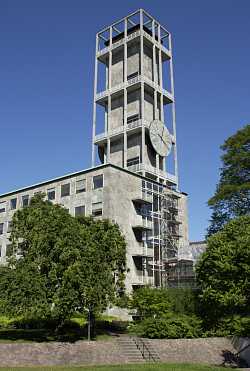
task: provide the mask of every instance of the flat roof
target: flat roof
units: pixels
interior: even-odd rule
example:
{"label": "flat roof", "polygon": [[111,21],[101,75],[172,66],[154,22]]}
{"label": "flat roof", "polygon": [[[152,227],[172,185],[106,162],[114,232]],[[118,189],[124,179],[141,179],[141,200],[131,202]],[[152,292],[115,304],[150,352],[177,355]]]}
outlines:
{"label": "flat roof", "polygon": [[[152,182],[158,184],[159,184],[163,185],[152,179],[143,176],[139,174],[123,168],[111,163],[107,163],[109,164],[104,164],[98,165],[94,167],[89,168],[75,172],[63,175],[63,176],[53,178],[49,180],[36,183],[32,185],[14,190],[3,194],[0,194],[0,199],[18,193],[22,193],[20,192],[31,190],[40,186],[42,186],[58,181],[66,179],[93,171],[101,169],[108,167],[111,167],[121,171],[123,171],[129,174]],[[176,193],[180,193],[186,195],[188,194],[179,191],[175,191]]]}

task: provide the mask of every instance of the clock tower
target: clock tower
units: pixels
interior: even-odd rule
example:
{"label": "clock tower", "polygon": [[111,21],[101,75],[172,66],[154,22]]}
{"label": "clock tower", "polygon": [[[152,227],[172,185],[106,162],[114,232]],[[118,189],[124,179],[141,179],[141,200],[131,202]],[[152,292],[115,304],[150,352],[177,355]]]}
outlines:
{"label": "clock tower", "polygon": [[173,189],[178,189],[178,179],[174,90],[171,34],[156,20],[142,9],[140,9],[97,33],[96,38],[93,124],[92,167],[99,163],[112,163],[157,181],[168,186]]}

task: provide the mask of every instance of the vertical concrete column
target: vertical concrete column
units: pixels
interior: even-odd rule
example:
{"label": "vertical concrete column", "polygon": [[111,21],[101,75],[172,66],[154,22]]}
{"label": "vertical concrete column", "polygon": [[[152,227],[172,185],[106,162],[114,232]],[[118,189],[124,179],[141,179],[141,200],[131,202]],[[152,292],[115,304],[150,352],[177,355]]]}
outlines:
{"label": "vertical concrete column", "polygon": [[95,143],[96,125],[96,99],[97,87],[98,69],[98,59],[97,55],[98,51],[98,42],[99,44],[98,33],[96,36],[96,44],[95,63],[94,82],[94,93],[93,102],[93,117],[92,136],[92,167],[96,166],[95,165]]}
{"label": "vertical concrete column", "polygon": [[[144,10],[140,9],[140,72],[142,81],[141,82],[141,103],[140,101],[141,107],[141,120],[142,124],[141,147],[142,145],[141,152],[141,162],[144,168],[145,164],[145,130],[144,109],[144,84],[143,80],[144,72],[144,54],[143,27],[143,11]],[[145,177],[145,172],[143,169],[142,173]]]}
{"label": "vertical concrete column", "polygon": [[160,99],[161,115],[161,119],[164,123],[164,117],[163,100],[163,90],[162,92],[163,86],[163,77],[162,60],[162,55],[160,45],[161,47],[161,34],[160,25],[158,25],[158,34],[159,52],[159,72],[160,90]]}
{"label": "vertical concrete column", "polygon": [[108,93],[108,118],[107,137],[107,150],[106,161],[109,162],[110,162],[110,133],[111,129],[110,124],[111,108],[112,98],[111,94],[112,84],[112,37],[113,33],[112,30],[112,26],[110,26],[109,29],[109,60],[108,83],[109,92]]}
{"label": "vertical concrete column", "polygon": [[171,93],[173,97],[174,100],[172,104],[172,116],[173,128],[174,144],[173,148],[174,152],[174,159],[175,175],[176,179],[177,189],[177,191],[179,187],[178,170],[178,160],[177,153],[176,134],[176,119],[175,104],[174,85],[173,66],[173,62],[172,45],[172,41],[171,34],[169,34],[169,49],[171,54],[170,65],[170,71],[171,89]]}
{"label": "vertical concrete column", "polygon": [[109,94],[108,99],[108,123],[107,140],[106,162],[110,162],[110,123],[111,107],[111,94]]}
{"label": "vertical concrete column", "polygon": [[124,127],[123,146],[123,150],[124,148],[123,154],[124,152],[123,164],[124,168],[127,168],[127,18],[125,18],[124,23],[124,106],[123,118],[124,120]]}

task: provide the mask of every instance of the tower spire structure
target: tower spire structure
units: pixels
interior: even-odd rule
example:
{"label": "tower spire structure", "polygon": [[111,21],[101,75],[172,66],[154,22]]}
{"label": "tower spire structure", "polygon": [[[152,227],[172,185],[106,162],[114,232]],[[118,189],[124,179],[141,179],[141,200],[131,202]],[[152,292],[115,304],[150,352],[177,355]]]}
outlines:
{"label": "tower spire structure", "polygon": [[172,49],[171,35],[161,24],[144,10],[139,10],[116,22],[97,33],[96,38],[95,70],[94,87],[92,157],[92,167],[96,165],[98,161],[102,163],[111,163],[142,175],[159,182],[178,189],[178,173],[176,137],[175,106]]}

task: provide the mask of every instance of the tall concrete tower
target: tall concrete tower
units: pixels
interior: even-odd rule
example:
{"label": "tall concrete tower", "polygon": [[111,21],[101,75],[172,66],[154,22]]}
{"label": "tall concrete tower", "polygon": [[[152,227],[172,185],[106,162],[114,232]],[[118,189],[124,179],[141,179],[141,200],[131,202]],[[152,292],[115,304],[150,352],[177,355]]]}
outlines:
{"label": "tall concrete tower", "polygon": [[98,162],[105,163],[112,163],[162,183],[173,189],[178,189],[178,176],[176,138],[175,108],[172,51],[171,34],[159,22],[142,9],[140,9],[97,33],[96,38],[96,45],[94,91],[93,130],[92,155],[92,167]]}

